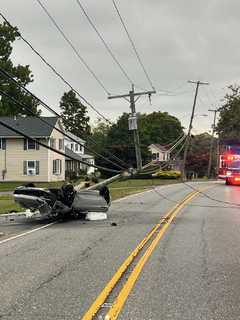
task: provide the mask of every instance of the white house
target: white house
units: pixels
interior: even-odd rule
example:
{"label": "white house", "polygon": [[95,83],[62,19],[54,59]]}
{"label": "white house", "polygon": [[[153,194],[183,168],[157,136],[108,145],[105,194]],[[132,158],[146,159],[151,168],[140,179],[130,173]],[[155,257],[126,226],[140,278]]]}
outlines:
{"label": "white house", "polygon": [[44,144],[57,150],[64,154],[64,135],[53,127],[63,131],[64,129],[60,120],[56,117],[42,117],[43,120],[50,124],[49,126],[44,123],[38,117],[0,117],[1,121],[11,127],[25,133],[31,139],[26,139],[19,134],[1,125],[0,126],[0,181],[50,182],[55,181],[63,181],[65,178],[65,157],[44,147],[37,142]]}
{"label": "white house", "polygon": [[[78,175],[82,171],[86,171],[88,175],[94,173],[95,169],[95,168],[91,166],[87,166],[79,162],[78,160],[81,160],[86,162],[90,164],[95,164],[94,156],[85,153],[85,144],[86,142],[82,139],[67,131],[67,135],[71,138],[65,137],[65,140],[64,138],[65,150],[66,154],[76,159],[76,161],[66,158],[66,171],[67,173],[74,172]],[[78,143],[74,142],[73,140],[77,141]]]}
{"label": "white house", "polygon": [[163,146],[159,144],[151,144],[148,148],[152,155],[152,160],[158,162],[163,161],[169,161],[170,159],[170,154],[168,150]]}

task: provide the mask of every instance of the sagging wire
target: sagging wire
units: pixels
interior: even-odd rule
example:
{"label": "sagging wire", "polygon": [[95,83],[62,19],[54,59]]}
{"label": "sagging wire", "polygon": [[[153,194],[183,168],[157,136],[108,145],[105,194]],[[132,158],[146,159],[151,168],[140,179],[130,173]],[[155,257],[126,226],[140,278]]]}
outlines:
{"label": "sagging wire", "polygon": [[88,163],[88,162],[81,160],[75,158],[66,154],[65,153],[58,150],[39,141],[39,140],[33,138],[28,135],[26,135],[23,131],[12,127],[1,120],[0,121],[0,125],[22,136],[27,139],[29,139],[39,145],[45,148],[63,156],[70,159],[70,160],[77,161],[80,163],[84,164],[84,165],[92,167],[106,171],[116,173],[121,173],[121,171],[116,170],[107,168],[100,166]]}
{"label": "sagging wire", "polygon": [[[35,99],[45,108],[56,116],[63,120],[64,120],[63,117],[52,108],[40,99],[29,90],[18,82],[18,81],[13,78],[9,73],[4,70],[0,68],[0,73],[14,82],[18,87],[22,89],[29,94]],[[83,145],[72,137],[65,133],[65,132],[61,131],[62,134],[81,146],[85,147],[85,149],[90,151],[97,155],[106,161],[113,164],[119,168],[122,169],[127,169],[117,164],[111,161],[111,160],[100,154],[91,148]],[[126,163],[125,163],[119,158],[113,154],[108,151],[107,152],[109,156],[110,156],[120,163],[123,163],[128,167]],[[5,93],[1,91],[2,93],[17,104],[21,104],[17,100]],[[31,113],[35,116],[36,116],[28,106],[24,105],[21,103],[22,107],[29,111]],[[92,139],[90,136],[86,138],[92,142],[96,145],[96,143],[93,138]],[[43,121],[41,117],[37,116],[41,121]],[[84,137],[85,136],[87,135],[83,133]]]}
{"label": "sagging wire", "polygon": [[[18,35],[31,50],[36,54],[47,67],[51,69],[51,70],[59,79],[63,81],[65,85],[66,85],[81,99],[95,112],[105,121],[111,125],[112,123],[109,119],[104,116],[101,112],[97,110],[97,108],[93,106],[93,104],[89,102],[86,98],[81,95],[78,90],[77,90],[64,78],[60,72],[58,72],[56,68],[52,66],[48,60],[39,53],[27,39],[22,36],[20,32],[17,31]],[[15,30],[15,29],[3,14],[0,11],[0,15],[5,22],[11,29]]]}
{"label": "sagging wire", "polygon": [[237,207],[240,207],[240,203],[231,202],[229,201],[225,201],[218,199],[215,198],[210,196],[206,193],[205,192],[195,188],[187,183],[185,182],[181,182],[189,188],[195,191],[198,191],[200,194],[209,199],[216,202],[230,205]]}

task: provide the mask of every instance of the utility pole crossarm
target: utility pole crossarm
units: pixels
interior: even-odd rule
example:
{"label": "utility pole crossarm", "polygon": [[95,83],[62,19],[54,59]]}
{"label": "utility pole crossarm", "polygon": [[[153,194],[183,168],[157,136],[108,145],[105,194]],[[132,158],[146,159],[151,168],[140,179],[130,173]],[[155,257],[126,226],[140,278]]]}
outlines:
{"label": "utility pole crossarm", "polygon": [[[155,89],[153,92],[153,90],[151,91],[137,92],[136,94],[134,91],[133,96],[149,95],[154,94],[156,93]],[[112,99],[121,98],[130,97],[130,92],[129,94],[117,95],[111,96],[113,95],[108,96],[108,99]]]}
{"label": "utility pole crossarm", "polygon": [[131,116],[135,123],[134,127],[133,127],[129,130],[133,131],[134,142],[135,148],[136,159],[137,167],[138,171],[141,171],[142,167],[142,161],[140,143],[139,134],[137,124],[136,109],[135,104],[138,99],[135,100],[135,97],[139,97],[143,95],[148,95],[149,97],[156,92],[155,90],[139,92],[134,92],[134,85],[132,85],[132,87],[128,94],[116,95],[113,96],[111,95],[108,96],[108,99],[127,98],[129,98],[131,112]]}
{"label": "utility pole crossarm", "polygon": [[209,85],[209,83],[208,82],[196,81],[189,80],[188,83],[196,84],[199,83],[199,85]]}

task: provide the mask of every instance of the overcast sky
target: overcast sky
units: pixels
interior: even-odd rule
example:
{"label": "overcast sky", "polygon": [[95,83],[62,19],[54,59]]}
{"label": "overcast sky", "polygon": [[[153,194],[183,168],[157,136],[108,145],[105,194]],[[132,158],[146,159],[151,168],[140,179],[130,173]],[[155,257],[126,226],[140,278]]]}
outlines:
{"label": "overcast sky", "polygon": [[[200,80],[209,82],[210,86],[202,86],[199,91],[199,96],[194,124],[195,133],[210,130],[213,115],[206,117],[200,116],[207,113],[208,108],[218,107],[226,91],[226,86],[239,82],[240,37],[238,35],[240,24],[239,16],[240,8],[240,0],[204,0],[200,1],[192,0],[115,0],[155,87],[157,91],[156,95],[152,96],[152,106],[146,97],[141,98],[137,103],[138,112],[166,111],[178,117],[186,127],[189,120],[194,94],[194,86],[187,83],[187,80]],[[106,94],[82,63],[78,59],[75,54],[56,29],[38,4],[36,0],[1,0],[1,11],[9,20],[12,24],[17,26],[24,37],[30,41],[36,49],[54,65],[74,87],[105,115],[115,121],[124,111],[129,112],[128,102],[122,99],[118,100],[108,100]],[[121,94],[130,91],[130,84],[125,78],[104,47],[78,6],[76,0],[41,0],[77,48],[82,56],[97,75],[111,94]],[[136,85],[145,89],[151,89],[147,80],[138,62],[114,8],[111,0],[81,0],[86,10],[109,45]],[[14,46],[14,62],[22,64],[30,64],[34,77],[34,82],[30,87],[32,91],[56,109],[61,96],[68,89],[40,60],[20,39]],[[96,114],[89,110],[92,123],[97,118]]]}

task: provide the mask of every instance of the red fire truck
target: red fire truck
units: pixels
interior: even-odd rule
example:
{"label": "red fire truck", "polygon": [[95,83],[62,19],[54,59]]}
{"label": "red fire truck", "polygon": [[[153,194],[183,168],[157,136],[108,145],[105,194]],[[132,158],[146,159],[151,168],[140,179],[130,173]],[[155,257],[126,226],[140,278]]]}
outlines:
{"label": "red fire truck", "polygon": [[220,151],[221,153],[219,159],[219,175],[218,173],[219,178],[224,179],[225,179],[226,183],[226,185],[240,185],[240,143],[238,144],[233,144],[229,142],[227,144],[225,143],[224,145],[220,146]]}

